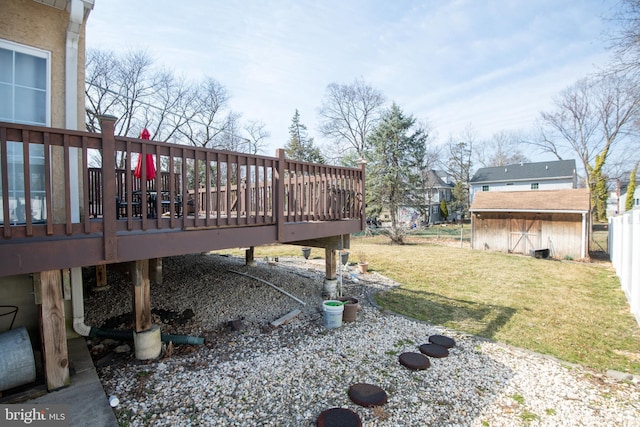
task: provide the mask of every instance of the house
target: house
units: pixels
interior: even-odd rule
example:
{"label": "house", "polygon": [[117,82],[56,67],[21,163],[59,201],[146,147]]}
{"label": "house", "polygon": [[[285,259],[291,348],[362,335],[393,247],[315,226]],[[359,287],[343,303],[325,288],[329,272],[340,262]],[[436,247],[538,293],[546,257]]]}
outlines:
{"label": "house", "polygon": [[571,189],[577,188],[577,177],[575,160],[559,160],[543,162],[528,163],[482,168],[478,169],[470,181],[470,199],[472,203],[475,195],[481,192],[517,191],[544,190]]}
{"label": "house", "polygon": [[588,244],[590,221],[589,214],[590,206],[588,189],[565,189],[561,190],[550,190],[507,192],[477,192],[471,207],[471,239],[472,249],[500,251],[514,253],[530,254],[531,251],[548,250],[551,257],[559,259],[569,258],[574,259],[583,259],[588,257]]}
{"label": "house", "polygon": [[[623,180],[618,179],[616,182],[616,188],[609,192],[607,200],[607,217],[611,217],[626,212],[626,202],[628,194],[629,179]],[[636,186],[633,197],[633,208],[640,206],[640,178],[636,177]]]}
{"label": "house", "polygon": [[[424,193],[424,203],[421,209],[410,207],[402,207],[398,209],[397,217],[400,224],[407,226],[436,224],[448,221],[455,215],[451,211],[447,217],[443,217],[440,209],[442,200],[448,205],[452,198],[452,190],[454,187],[453,179],[446,171],[429,169],[431,170],[423,171],[424,186],[422,190]],[[388,218],[388,215],[383,212],[382,219]]]}
{"label": "house", "polygon": [[[6,122],[78,130],[84,129],[84,79],[85,23],[94,5],[94,0],[3,0],[2,5],[2,24],[0,30],[0,122]],[[28,206],[33,223],[46,221],[47,211],[56,223],[66,215],[62,203],[65,188],[51,185],[53,204],[47,209],[44,205],[46,199],[44,145],[31,145],[26,163],[23,154],[23,144],[19,142],[1,141],[6,148],[7,160],[7,174],[2,176],[8,191],[0,201],[0,224],[25,222]],[[38,307],[34,302],[34,276],[27,274],[5,275],[0,276],[0,304],[18,307],[14,324],[23,326],[28,330],[32,340],[37,341],[39,336]],[[54,178],[64,176],[65,171],[62,151],[51,149],[51,160],[47,167]],[[78,175],[79,150],[69,150],[71,177]],[[22,183],[26,166],[30,173],[30,197],[25,200],[25,189]],[[64,300],[64,310],[71,313],[71,300]],[[77,192],[78,180],[68,188]],[[72,332],[70,316],[67,320],[67,331]],[[61,380],[63,385],[68,380],[67,376]],[[75,222],[80,219],[74,215]]]}
{"label": "house", "polygon": [[[3,0],[0,30],[0,232],[0,304],[18,308],[13,327],[25,327],[32,342],[42,349],[42,366],[49,391],[70,385],[67,339],[75,334],[94,337],[99,325],[86,325],[84,316],[82,267],[92,267],[104,272],[107,265],[123,264],[129,267],[133,298],[132,335],[137,359],[155,359],[161,352],[161,332],[152,322],[150,283],[161,281],[162,258],[239,247],[246,248],[246,263],[253,264],[253,247],[281,242],[325,249],[325,290],[335,289],[338,251],[349,248],[349,235],[364,230],[364,164],[355,169],[288,160],[280,148],[273,157],[195,147],[114,135],[116,117],[101,116],[100,134],[84,132],[84,35],[86,19],[93,7],[93,0]],[[153,163],[143,162],[140,178],[131,168],[117,170],[114,153],[128,159],[151,158]],[[88,167],[89,153],[102,153],[100,167]],[[157,169],[155,174],[146,173],[151,164]]]}

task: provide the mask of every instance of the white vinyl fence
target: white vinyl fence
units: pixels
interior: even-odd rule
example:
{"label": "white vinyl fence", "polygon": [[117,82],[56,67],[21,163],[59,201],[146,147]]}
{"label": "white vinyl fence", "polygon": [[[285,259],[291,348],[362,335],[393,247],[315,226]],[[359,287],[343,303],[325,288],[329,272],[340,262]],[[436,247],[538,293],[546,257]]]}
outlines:
{"label": "white vinyl fence", "polygon": [[622,288],[630,304],[631,311],[640,325],[640,207],[609,219],[609,251],[612,264],[620,280]]}

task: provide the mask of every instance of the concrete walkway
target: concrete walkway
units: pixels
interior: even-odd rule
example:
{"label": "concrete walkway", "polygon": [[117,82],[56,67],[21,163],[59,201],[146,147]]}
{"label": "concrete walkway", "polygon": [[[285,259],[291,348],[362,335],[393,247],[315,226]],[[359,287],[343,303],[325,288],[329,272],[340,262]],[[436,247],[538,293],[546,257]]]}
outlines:
{"label": "concrete walkway", "polygon": [[50,393],[24,403],[41,404],[65,404],[70,406],[70,427],[77,427],[85,426],[90,427],[98,426],[105,427],[119,427],[114,413],[108,402],[108,398],[105,393],[94,366],[84,338],[80,337],[71,339],[67,342],[69,356],[75,368],[75,375],[71,376],[71,383],[69,387]]}

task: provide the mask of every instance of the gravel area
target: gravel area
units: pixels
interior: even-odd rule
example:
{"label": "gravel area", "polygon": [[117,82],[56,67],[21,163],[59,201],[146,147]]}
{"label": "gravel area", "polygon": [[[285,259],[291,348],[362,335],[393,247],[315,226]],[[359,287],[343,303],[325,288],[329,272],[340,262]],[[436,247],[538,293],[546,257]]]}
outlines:
{"label": "gravel area", "polygon": [[[121,425],[150,426],[314,426],[321,411],[335,407],[347,408],[357,413],[365,426],[640,426],[640,382],[637,377],[605,375],[537,354],[378,310],[372,301],[372,293],[398,285],[377,274],[345,274],[343,295],[359,299],[362,307],[355,321],[332,330],[322,327],[322,291],[325,261],[297,259],[259,260],[256,266],[248,267],[241,258],[216,255],[193,255],[164,259],[164,284],[151,286],[151,298],[155,322],[160,324],[163,332],[205,337],[204,346],[170,346],[159,360],[138,362],[128,344],[108,339],[89,339],[89,345],[106,394],[118,396],[120,403],[114,410]],[[86,324],[130,328],[131,295],[126,275],[110,271],[108,291],[90,292],[92,273],[87,270]],[[435,333],[451,337],[457,342],[447,358],[430,358],[431,367],[421,371],[411,371],[398,363],[400,353],[417,351]],[[350,385],[369,382],[386,390],[389,400],[384,406],[365,408],[352,403],[347,394]],[[262,282],[229,271],[239,271],[267,280],[305,302],[305,306]],[[269,327],[270,322],[298,308],[302,314],[276,329]],[[237,330],[228,324],[239,319],[243,328]]]}

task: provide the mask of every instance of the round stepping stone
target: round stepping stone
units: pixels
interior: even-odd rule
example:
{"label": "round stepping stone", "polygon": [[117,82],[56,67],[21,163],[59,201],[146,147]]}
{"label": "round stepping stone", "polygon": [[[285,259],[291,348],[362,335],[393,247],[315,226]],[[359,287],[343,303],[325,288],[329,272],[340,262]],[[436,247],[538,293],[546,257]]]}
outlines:
{"label": "round stepping stone", "polygon": [[441,335],[433,335],[428,338],[430,343],[436,344],[446,348],[451,348],[455,346],[455,341],[451,338]]}
{"label": "round stepping stone", "polygon": [[419,351],[427,356],[437,358],[443,358],[448,356],[449,352],[447,348],[437,344],[427,343],[429,344],[423,344],[419,346]]}
{"label": "round stepping stone", "polygon": [[362,423],[358,414],[348,409],[342,408],[331,408],[320,413],[316,423],[318,427],[362,427]]}
{"label": "round stepping stone", "polygon": [[422,370],[426,369],[430,367],[430,362],[428,358],[421,353],[411,352],[406,352],[399,355],[399,360],[400,364],[411,370]]}
{"label": "round stepping stone", "polygon": [[349,398],[356,404],[365,407],[371,407],[384,405],[387,401],[387,393],[381,388],[375,385],[364,383],[358,383],[350,386],[348,393]]}

